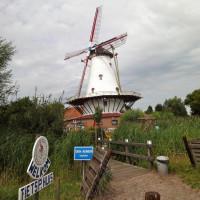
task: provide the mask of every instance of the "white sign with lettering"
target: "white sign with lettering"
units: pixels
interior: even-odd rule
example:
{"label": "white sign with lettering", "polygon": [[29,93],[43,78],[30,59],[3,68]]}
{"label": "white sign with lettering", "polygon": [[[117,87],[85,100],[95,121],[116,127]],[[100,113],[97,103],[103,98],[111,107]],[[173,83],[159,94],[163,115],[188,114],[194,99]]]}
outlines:
{"label": "white sign with lettering", "polygon": [[18,194],[18,200],[24,200],[36,193],[53,182],[53,172],[50,173],[45,176],[44,176],[48,169],[51,163],[48,157],[49,146],[48,143],[47,138],[43,136],[40,136],[35,142],[32,153],[32,158],[27,170],[27,172],[31,178],[36,179],[38,179],[31,183],[26,185],[19,189]]}
{"label": "white sign with lettering", "polygon": [[53,181],[53,172],[50,173],[43,177],[39,179],[34,181],[34,182],[28,184],[19,189],[18,194],[18,200],[24,200],[41,190],[52,183]]}

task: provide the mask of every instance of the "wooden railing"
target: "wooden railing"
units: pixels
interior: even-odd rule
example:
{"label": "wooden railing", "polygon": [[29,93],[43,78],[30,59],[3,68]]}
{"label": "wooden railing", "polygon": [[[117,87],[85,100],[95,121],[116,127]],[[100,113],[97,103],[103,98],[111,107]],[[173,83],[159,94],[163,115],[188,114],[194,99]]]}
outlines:
{"label": "wooden railing", "polygon": [[[117,141],[105,140],[101,140],[99,137],[97,143],[100,146],[104,146],[102,145],[107,144],[108,146],[108,148],[112,149],[112,154],[123,155],[121,156],[126,156],[126,163],[130,164],[130,158],[135,158],[145,160],[149,162],[151,170],[152,168],[153,170],[153,161],[154,161],[152,149],[152,145],[151,141],[147,141],[147,144],[141,143],[128,142],[127,138],[126,140],[125,138],[125,142]],[[147,148],[147,152],[148,156],[141,155],[135,154],[129,152],[129,146],[136,147],[143,147]],[[111,144],[113,144],[125,146],[125,152],[118,151],[114,150],[111,148]]]}

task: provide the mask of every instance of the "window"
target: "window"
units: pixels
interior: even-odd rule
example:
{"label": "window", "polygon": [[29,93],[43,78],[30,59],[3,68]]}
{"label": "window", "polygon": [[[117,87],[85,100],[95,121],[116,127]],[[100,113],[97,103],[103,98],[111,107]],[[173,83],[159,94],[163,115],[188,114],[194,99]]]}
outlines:
{"label": "window", "polygon": [[95,88],[92,88],[91,90],[93,94],[94,92]]}
{"label": "window", "polygon": [[116,90],[119,95],[119,89],[120,88],[116,87]]}
{"label": "window", "polygon": [[77,125],[78,128],[80,128],[84,127],[84,124],[82,122],[78,122]]}
{"label": "window", "polygon": [[118,120],[112,120],[112,125],[118,125]]}
{"label": "window", "polygon": [[107,101],[104,100],[103,102],[105,107],[106,105],[107,107]]}
{"label": "window", "polygon": [[102,80],[103,75],[101,74],[99,74],[99,80]]}

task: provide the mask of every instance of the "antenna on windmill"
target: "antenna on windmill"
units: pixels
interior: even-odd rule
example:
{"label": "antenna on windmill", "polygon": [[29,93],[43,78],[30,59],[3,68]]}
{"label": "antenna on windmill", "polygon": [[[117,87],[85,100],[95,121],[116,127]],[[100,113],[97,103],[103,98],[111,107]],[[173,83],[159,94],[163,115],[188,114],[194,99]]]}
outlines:
{"label": "antenna on windmill", "polygon": [[[89,41],[89,45],[88,48],[85,48],[78,51],[67,53],[65,57],[65,60],[69,59],[76,56],[80,55],[84,53],[87,53],[86,58],[84,61],[85,64],[84,67],[80,82],[78,90],[77,95],[80,96],[81,91],[85,75],[85,72],[88,65],[89,60],[95,54],[91,55],[91,54],[99,49],[103,48],[106,52],[107,51],[113,48],[115,48],[114,49],[122,45],[126,42],[127,34],[128,33],[125,33],[116,37],[112,38],[111,39],[104,42],[97,44],[98,40],[101,22],[102,10],[102,6],[96,8],[92,29]],[[119,72],[117,72],[117,80],[120,89],[121,91],[121,88],[119,80]]]}

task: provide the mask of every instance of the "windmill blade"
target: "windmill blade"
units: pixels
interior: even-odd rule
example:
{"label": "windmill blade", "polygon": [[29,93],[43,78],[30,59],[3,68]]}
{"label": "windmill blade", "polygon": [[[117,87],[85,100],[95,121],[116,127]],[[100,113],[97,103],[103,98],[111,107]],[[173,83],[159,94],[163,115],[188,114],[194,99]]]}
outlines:
{"label": "windmill blade", "polygon": [[81,91],[82,87],[85,74],[85,73],[87,66],[89,58],[89,51],[88,54],[86,58],[85,63],[84,70],[83,71],[81,80],[78,91],[78,96],[80,96]]}
{"label": "windmill blade", "polygon": [[70,52],[65,55],[65,59],[63,60],[66,60],[79,55],[83,53],[87,53],[88,49],[89,48],[84,48],[84,49],[72,52]]}
{"label": "windmill blade", "polygon": [[78,51],[70,52],[65,55],[65,59],[63,60],[66,60],[79,55],[83,53],[88,53],[86,52],[91,51],[91,47],[92,43],[93,42],[97,43],[98,41],[99,34],[101,22],[102,10],[102,6],[96,8],[95,16],[94,18],[93,25],[90,38],[89,42],[89,47]]}
{"label": "windmill blade", "polygon": [[97,43],[98,41],[99,33],[101,24],[102,10],[102,6],[98,7],[97,6],[94,18],[93,25],[90,38],[89,42]]}
{"label": "windmill blade", "polygon": [[96,45],[94,45],[92,49],[98,49],[96,48],[102,47],[107,50],[114,48],[114,49],[122,45],[126,42],[127,34],[127,33],[120,35],[111,39]]}
{"label": "windmill blade", "polygon": [[[93,42],[97,42],[98,40],[99,33],[101,22],[102,10],[102,6],[96,8],[95,16],[94,18],[93,25],[90,38],[89,43],[89,45],[86,58],[85,63],[85,64],[81,80],[78,91],[78,96],[80,96],[81,91],[84,79],[85,73],[87,67],[90,54],[90,53],[92,49],[92,44]],[[79,55],[82,53],[78,54]]]}

